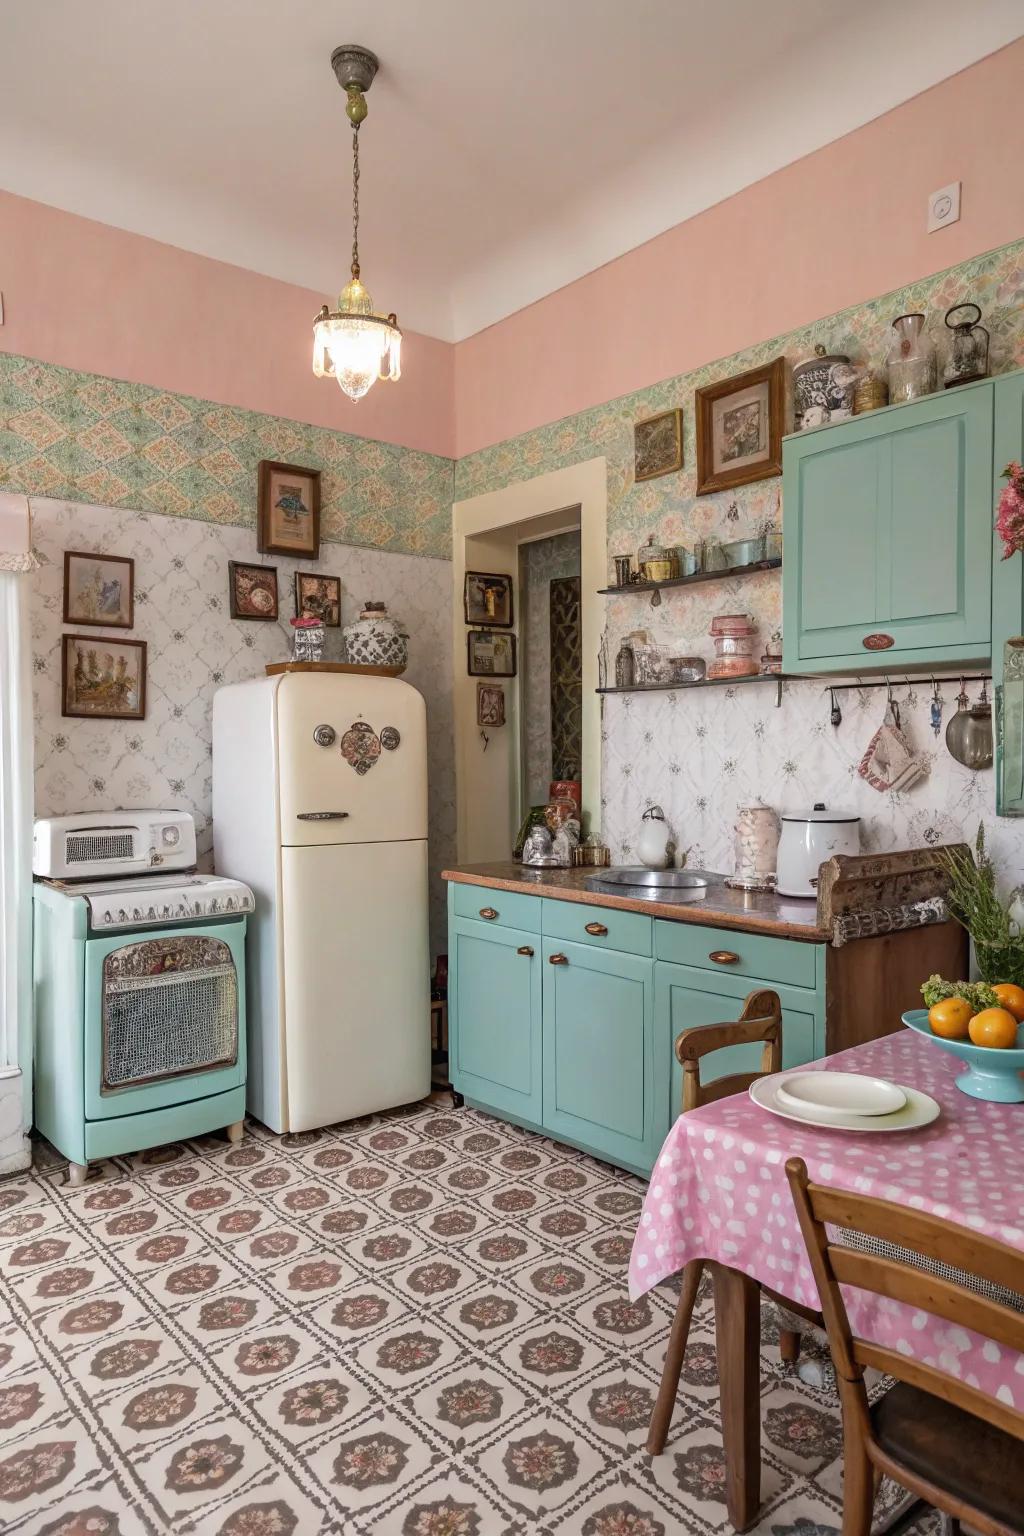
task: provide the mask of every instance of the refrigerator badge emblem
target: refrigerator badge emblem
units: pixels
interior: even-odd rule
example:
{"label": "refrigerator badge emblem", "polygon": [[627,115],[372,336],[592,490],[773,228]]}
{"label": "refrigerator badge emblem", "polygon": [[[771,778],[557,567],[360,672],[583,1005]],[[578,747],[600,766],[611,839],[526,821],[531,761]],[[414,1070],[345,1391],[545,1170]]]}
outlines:
{"label": "refrigerator badge emblem", "polygon": [[369,772],[379,758],[381,750],[381,740],[366,721],[356,721],[345,733],[341,739],[340,750],[343,757],[355,770],[361,776]]}
{"label": "refrigerator badge emblem", "polygon": [[380,744],[385,750],[392,751],[396,750],[400,744],[401,738],[399,730],[392,726],[385,726],[380,733]]}

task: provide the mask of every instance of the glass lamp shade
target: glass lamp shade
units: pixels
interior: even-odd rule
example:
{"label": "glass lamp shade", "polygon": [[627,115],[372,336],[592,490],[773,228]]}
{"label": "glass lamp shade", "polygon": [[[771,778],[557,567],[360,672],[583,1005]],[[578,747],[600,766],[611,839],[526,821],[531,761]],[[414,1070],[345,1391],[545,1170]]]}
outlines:
{"label": "glass lamp shade", "polygon": [[377,378],[400,379],[401,332],[394,315],[383,316],[373,312],[370,295],[358,278],[354,278],[339,295],[338,310],[332,313],[324,306],[314,324],[313,371],[317,377],[334,377],[343,391],[353,400],[363,398]]}

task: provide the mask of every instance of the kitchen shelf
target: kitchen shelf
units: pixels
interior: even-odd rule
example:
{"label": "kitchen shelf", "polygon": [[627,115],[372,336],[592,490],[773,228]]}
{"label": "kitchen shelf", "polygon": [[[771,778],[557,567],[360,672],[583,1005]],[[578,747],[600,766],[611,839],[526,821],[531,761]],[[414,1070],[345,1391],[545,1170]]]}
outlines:
{"label": "kitchen shelf", "polygon": [[781,673],[766,673],[743,677],[707,679],[697,682],[678,682],[642,685],[636,684],[625,687],[610,686],[597,688],[596,692],[601,695],[618,695],[655,692],[660,691],[694,690],[743,686],[759,683],[773,682],[777,684],[776,708],[781,706],[782,692],[782,684],[790,679],[790,675]]}
{"label": "kitchen shelf", "polygon": [[702,571],[689,576],[679,577],[657,582],[636,581],[626,585],[599,589],[598,595],[620,595],[632,593],[658,593],[665,589],[679,588],[711,581],[723,580],[782,568],[782,558],[775,558],[717,571]]}

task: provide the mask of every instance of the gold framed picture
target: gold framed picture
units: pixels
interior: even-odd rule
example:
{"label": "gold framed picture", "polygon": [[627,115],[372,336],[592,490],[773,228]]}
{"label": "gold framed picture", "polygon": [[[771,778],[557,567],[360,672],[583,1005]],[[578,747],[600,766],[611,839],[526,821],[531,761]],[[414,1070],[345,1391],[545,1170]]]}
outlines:
{"label": "gold framed picture", "polygon": [[782,473],[782,442],[785,401],[785,360],[780,357],[765,365],[695,391],[696,428],[697,494],[701,495],[764,479]]}
{"label": "gold framed picture", "polygon": [[257,548],[259,552],[315,559],[319,557],[320,527],[320,471],[276,461],[259,461],[257,532]]}
{"label": "gold framed picture", "polygon": [[69,717],[120,720],[140,720],[145,718],[147,644],[143,641],[111,638],[107,636],[64,634],[62,638],[62,676],[61,680],[62,716]]}
{"label": "gold framed picture", "polygon": [[634,424],[634,477],[637,482],[652,479],[681,469],[683,464],[682,408],[675,408]]}

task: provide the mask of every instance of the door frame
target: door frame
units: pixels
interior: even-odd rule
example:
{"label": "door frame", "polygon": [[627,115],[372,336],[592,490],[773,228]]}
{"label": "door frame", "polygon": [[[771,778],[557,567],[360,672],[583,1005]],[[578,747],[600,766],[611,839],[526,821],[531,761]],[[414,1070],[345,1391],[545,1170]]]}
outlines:
{"label": "door frame", "polygon": [[[453,648],[453,699],[455,750],[457,856],[460,863],[508,858],[521,817],[522,786],[518,678],[505,682],[507,728],[491,732],[485,749],[476,720],[476,679],[467,676],[463,590],[466,569],[481,569],[471,563],[477,551],[499,546],[503,536],[509,540],[509,573],[518,579],[517,526],[545,519],[553,525],[536,530],[554,533],[557,514],[564,511],[563,527],[579,526],[581,549],[582,717],[582,781],[584,818],[595,828],[600,824],[601,770],[601,700],[598,694],[598,653],[604,630],[604,610],[597,590],[607,584],[607,460],[602,456],[452,504]],[[501,569],[494,562],[485,569]]]}

